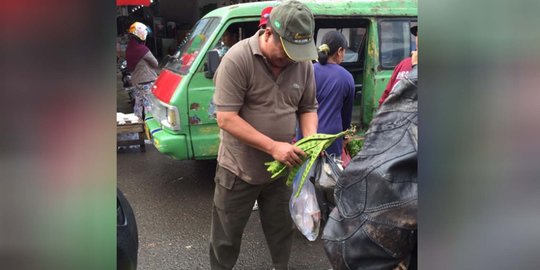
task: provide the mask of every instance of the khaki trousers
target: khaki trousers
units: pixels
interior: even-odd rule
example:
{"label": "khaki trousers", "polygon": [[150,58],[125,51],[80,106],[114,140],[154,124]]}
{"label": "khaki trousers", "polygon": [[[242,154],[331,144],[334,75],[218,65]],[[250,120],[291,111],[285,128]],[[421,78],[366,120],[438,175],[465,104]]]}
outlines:
{"label": "khaki trousers", "polygon": [[291,193],[291,189],[287,187],[283,178],[261,185],[251,185],[218,164],[215,179],[216,183],[214,197],[210,241],[210,264],[212,270],[233,269],[239,254],[243,231],[251,214],[254,201],[258,201],[260,219],[265,237],[269,248],[274,268],[278,270],[287,269],[290,256],[294,226],[289,213],[289,201]]}

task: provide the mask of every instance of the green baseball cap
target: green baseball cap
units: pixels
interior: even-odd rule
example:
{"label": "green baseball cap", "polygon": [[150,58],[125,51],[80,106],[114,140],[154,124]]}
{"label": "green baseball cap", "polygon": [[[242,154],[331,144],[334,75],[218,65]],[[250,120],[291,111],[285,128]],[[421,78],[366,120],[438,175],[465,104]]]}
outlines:
{"label": "green baseball cap", "polygon": [[313,39],[313,35],[315,26],[314,17],[312,13],[306,5],[300,2],[292,0],[294,1],[286,1],[273,8],[269,18],[270,27],[280,36],[280,39],[284,49],[289,58],[297,62],[303,61],[314,60],[318,58],[317,50]]}

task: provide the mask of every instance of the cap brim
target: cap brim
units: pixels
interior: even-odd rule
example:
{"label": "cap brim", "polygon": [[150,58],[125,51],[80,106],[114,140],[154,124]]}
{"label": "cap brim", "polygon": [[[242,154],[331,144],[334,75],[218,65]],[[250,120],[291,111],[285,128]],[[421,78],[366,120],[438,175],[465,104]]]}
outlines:
{"label": "cap brim", "polygon": [[285,52],[289,58],[296,62],[309,61],[316,60],[318,57],[317,50],[315,44],[313,40],[305,44],[295,44],[287,41],[280,36],[280,39]]}

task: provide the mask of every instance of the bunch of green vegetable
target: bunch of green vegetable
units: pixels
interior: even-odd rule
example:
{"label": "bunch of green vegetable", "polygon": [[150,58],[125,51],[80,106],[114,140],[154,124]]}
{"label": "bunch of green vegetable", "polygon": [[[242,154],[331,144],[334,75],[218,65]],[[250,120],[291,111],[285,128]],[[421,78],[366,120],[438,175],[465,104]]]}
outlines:
{"label": "bunch of green vegetable", "polygon": [[364,142],[364,138],[362,137],[357,138],[353,137],[348,141],[346,147],[352,159],[362,148]]}
{"label": "bunch of green vegetable", "polygon": [[[312,166],[322,151],[328,147],[338,138],[347,135],[354,135],[356,130],[355,127],[353,127],[337,134],[314,134],[304,138],[295,143],[296,146],[303,150],[307,155],[303,158],[303,162],[308,162],[301,178],[298,190],[295,195],[296,197],[299,195],[306,178]],[[268,166],[267,170],[272,174],[271,178],[274,179],[278,177],[288,175],[286,184],[290,187],[296,174],[302,165],[294,166],[290,169],[282,163],[276,160],[264,164]]]}

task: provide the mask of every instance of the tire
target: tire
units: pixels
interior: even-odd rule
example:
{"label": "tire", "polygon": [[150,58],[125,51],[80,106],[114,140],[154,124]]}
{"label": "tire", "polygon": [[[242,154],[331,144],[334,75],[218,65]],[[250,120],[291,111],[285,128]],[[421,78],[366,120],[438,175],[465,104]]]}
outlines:
{"label": "tire", "polygon": [[138,232],[134,214],[131,206],[121,191],[117,187],[117,270],[133,270],[137,268],[138,238]]}

